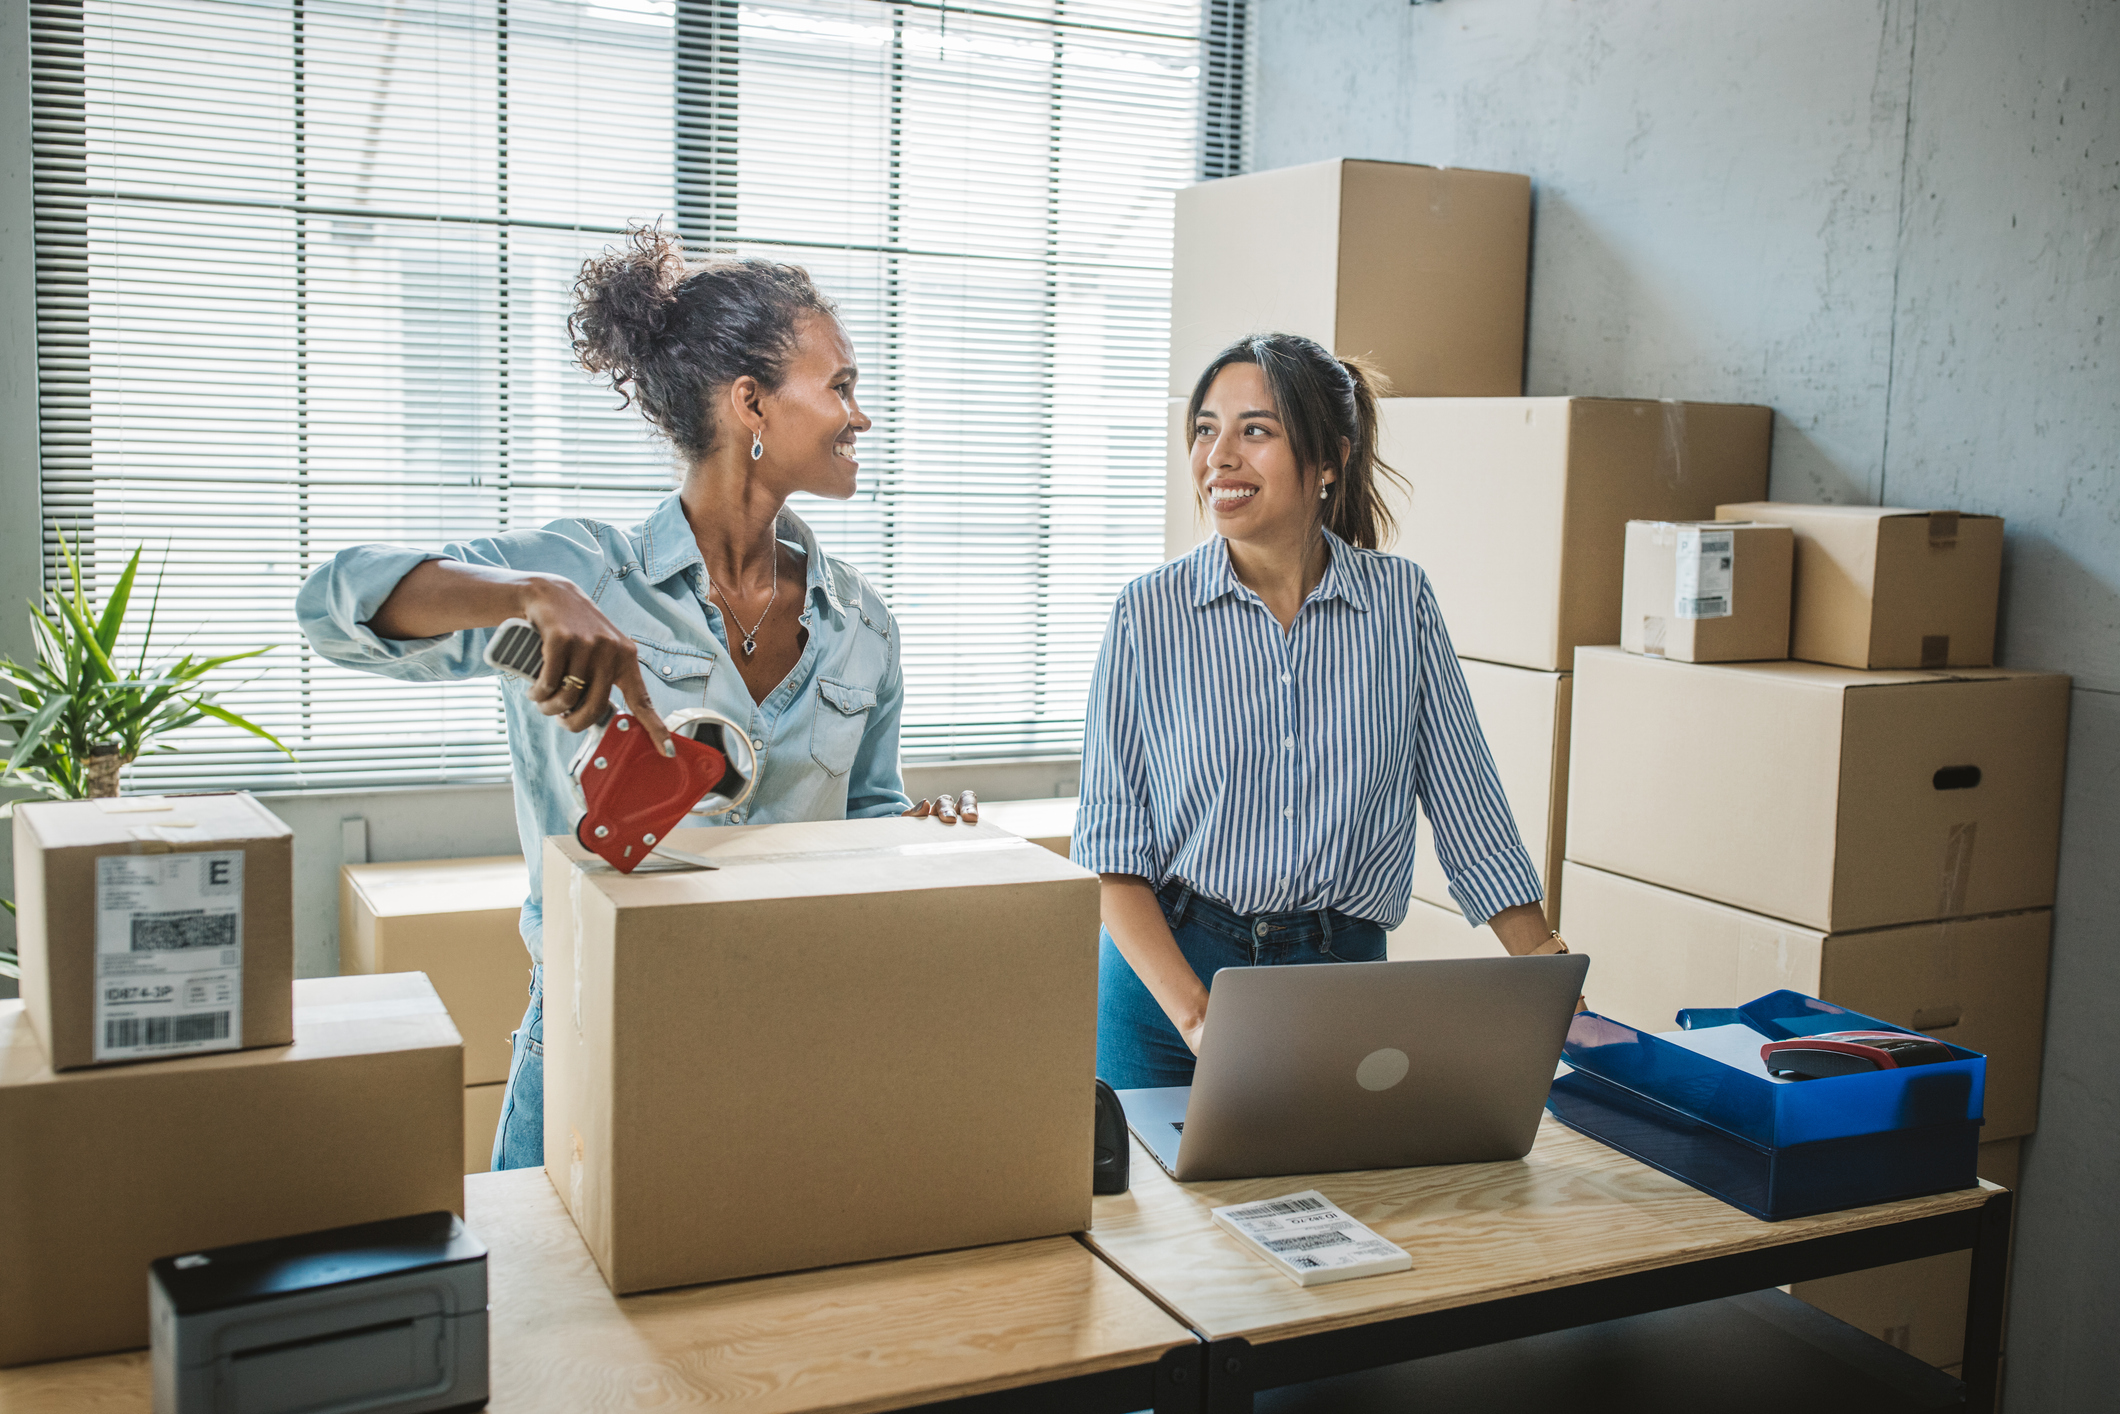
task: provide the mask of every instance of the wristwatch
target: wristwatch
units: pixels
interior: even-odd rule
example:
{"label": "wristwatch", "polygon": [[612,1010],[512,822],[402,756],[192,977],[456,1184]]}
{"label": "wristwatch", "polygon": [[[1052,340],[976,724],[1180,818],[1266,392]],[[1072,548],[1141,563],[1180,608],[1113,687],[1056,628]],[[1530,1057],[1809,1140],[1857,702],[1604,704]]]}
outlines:
{"label": "wristwatch", "polygon": [[1526,956],[1544,956],[1570,953],[1570,949],[1558,931],[1551,931],[1547,940],[1532,950]]}

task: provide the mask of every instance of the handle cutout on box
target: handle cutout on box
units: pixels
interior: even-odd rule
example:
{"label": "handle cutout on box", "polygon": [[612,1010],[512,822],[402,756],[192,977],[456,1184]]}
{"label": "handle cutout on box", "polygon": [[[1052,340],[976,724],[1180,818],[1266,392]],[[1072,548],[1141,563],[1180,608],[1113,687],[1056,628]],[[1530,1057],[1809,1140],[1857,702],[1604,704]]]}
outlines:
{"label": "handle cutout on box", "polygon": [[1931,778],[1935,790],[1942,791],[1968,789],[1978,787],[1982,780],[1982,770],[1976,765],[1962,765],[1939,768]]}
{"label": "handle cutout on box", "polygon": [[1958,537],[1960,514],[1956,511],[1932,511],[1928,517],[1928,541],[1932,548],[1954,548]]}
{"label": "handle cutout on box", "polygon": [[1962,1021],[1962,1006],[1948,1006],[1933,1008],[1917,1009],[1913,1014],[1912,1029],[1924,1032],[1954,1028]]}

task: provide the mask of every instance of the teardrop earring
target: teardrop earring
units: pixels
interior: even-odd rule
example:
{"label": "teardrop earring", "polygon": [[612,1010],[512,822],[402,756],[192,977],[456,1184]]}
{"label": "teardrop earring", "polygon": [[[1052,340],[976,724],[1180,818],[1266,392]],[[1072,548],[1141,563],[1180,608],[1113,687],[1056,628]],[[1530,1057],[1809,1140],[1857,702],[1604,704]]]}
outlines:
{"label": "teardrop earring", "polygon": [[1322,501],[1328,499],[1329,493],[1329,486],[1327,487],[1321,487],[1319,498]]}
{"label": "teardrop earring", "polygon": [[750,458],[755,461],[762,458],[764,451],[761,432],[754,430],[754,436],[750,451]]}

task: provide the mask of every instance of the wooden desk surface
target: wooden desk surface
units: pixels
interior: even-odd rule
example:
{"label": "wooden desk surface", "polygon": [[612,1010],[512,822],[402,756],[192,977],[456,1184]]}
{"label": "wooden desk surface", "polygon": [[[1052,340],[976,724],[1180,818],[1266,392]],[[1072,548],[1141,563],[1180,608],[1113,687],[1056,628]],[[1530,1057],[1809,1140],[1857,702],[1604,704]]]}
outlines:
{"label": "wooden desk surface", "polygon": [[[1148,1362],[1192,1337],[1076,1240],[1056,1238],[619,1298],[612,1297],[541,1169],[468,1176],[466,1220],[488,1247],[493,1414],[576,1414],[643,1407],[743,1411],[878,1411]],[[0,1371],[0,1414],[147,1414],[148,1355],[133,1353]]]}
{"label": "wooden desk surface", "polygon": [[[1130,1193],[1096,1198],[1090,1244],[1209,1339],[1243,1336],[1255,1345],[1978,1206],[1993,1185],[1841,1213],[1768,1224],[1560,1125],[1548,1115],[1531,1153],[1520,1162],[1178,1184],[1134,1140]],[[1285,1278],[1212,1223],[1210,1209],[1313,1188],[1413,1255],[1412,1270],[1306,1289]]]}

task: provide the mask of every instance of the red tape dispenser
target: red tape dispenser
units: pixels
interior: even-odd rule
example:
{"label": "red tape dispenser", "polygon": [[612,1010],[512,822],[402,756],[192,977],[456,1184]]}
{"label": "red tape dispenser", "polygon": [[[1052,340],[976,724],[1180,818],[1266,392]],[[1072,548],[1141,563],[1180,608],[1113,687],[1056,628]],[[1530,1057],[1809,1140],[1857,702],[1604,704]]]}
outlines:
{"label": "red tape dispenser", "polygon": [[689,815],[726,813],[738,808],[749,798],[756,780],[756,757],[747,734],[732,720],[705,709],[685,709],[666,717],[676,756],[664,758],[635,717],[616,713],[598,737],[584,744],[570,770],[580,789],[585,812],[576,828],[578,842],[622,873],[631,873],[653,853],[699,867],[714,868],[707,861],[662,847],[663,837]]}

